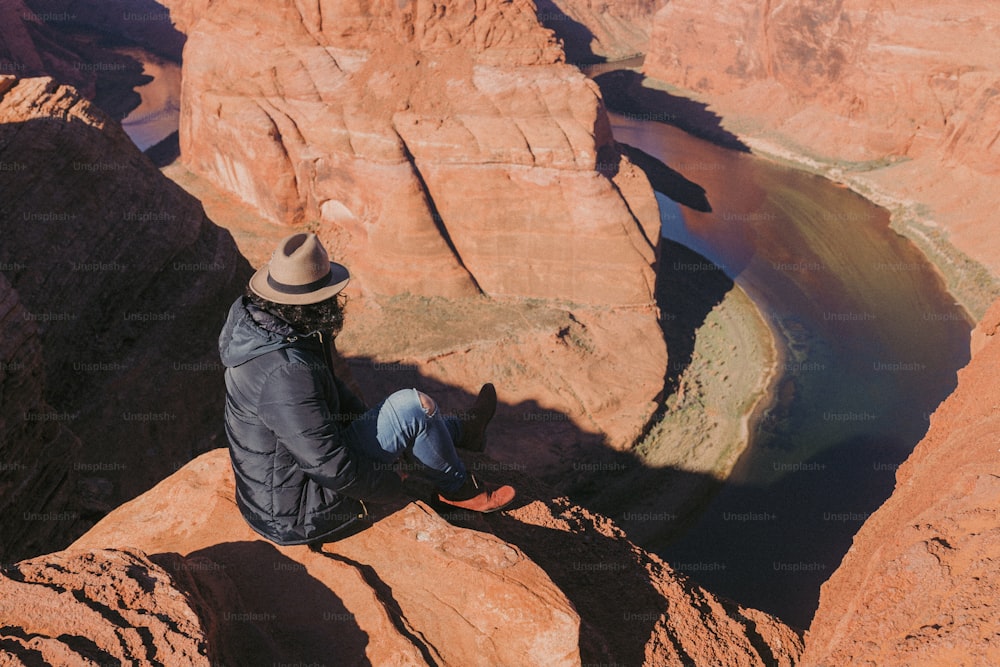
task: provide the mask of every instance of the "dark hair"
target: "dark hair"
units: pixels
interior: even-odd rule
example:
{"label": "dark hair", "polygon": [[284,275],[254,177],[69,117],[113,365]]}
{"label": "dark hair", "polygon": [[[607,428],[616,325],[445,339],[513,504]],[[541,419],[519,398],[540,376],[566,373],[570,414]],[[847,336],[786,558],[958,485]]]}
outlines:
{"label": "dark hair", "polygon": [[346,302],[346,296],[339,294],[318,303],[302,305],[295,305],[275,303],[261,297],[248,288],[245,295],[257,307],[270,313],[286,322],[299,333],[306,334],[318,331],[329,333],[335,337],[340,331],[343,325],[344,316],[342,299]]}

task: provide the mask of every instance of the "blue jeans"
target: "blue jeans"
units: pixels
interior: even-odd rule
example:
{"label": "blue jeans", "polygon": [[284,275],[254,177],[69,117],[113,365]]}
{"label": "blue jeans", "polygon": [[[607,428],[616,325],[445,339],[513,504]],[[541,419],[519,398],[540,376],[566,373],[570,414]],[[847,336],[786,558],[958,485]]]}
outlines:
{"label": "blue jeans", "polygon": [[408,454],[422,465],[424,474],[445,493],[455,491],[463,485],[467,476],[465,467],[454,448],[461,435],[461,425],[457,417],[442,416],[437,405],[430,413],[424,408],[417,389],[403,389],[392,394],[381,403],[354,421],[345,431],[348,446],[368,458],[387,467]]}

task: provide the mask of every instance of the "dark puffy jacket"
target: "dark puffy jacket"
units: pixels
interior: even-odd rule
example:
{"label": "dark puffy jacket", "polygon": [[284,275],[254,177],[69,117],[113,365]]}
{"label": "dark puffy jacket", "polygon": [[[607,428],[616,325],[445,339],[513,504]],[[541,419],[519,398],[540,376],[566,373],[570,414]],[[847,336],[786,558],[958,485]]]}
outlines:
{"label": "dark puffy jacket", "polygon": [[284,545],[325,541],[365,513],[361,501],[385,493],[399,482],[394,472],[376,468],[370,460],[356,455],[345,446],[341,433],[352,413],[364,412],[364,406],[331,371],[320,334],[299,335],[285,322],[241,299],[233,303],[219,341],[221,359],[225,367],[226,394],[225,423],[236,482],[236,500],[242,514],[253,529],[274,542]]}

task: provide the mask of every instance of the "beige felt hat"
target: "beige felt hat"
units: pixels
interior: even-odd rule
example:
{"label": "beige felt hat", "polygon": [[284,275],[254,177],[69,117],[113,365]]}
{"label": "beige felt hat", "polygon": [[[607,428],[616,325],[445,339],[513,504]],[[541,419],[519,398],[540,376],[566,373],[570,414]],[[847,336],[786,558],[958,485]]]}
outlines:
{"label": "beige felt hat", "polygon": [[348,284],[350,277],[347,268],[331,260],[315,233],[296,233],[283,239],[272,255],[270,262],[259,269],[250,279],[249,286],[256,295],[275,303],[301,305],[317,303],[336,295]]}

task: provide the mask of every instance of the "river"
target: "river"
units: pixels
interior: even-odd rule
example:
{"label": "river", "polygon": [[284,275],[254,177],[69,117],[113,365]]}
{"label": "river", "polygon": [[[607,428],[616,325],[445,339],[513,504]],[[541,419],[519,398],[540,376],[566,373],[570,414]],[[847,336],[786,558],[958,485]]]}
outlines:
{"label": "river", "polygon": [[833,182],[744,153],[723,148],[691,136],[667,124],[612,113],[615,139],[651,154],[704,189],[711,211],[705,213],[676,203],[659,194],[663,236],[699,252],[745,290],[769,322],[783,355],[775,403],[754,426],[751,443],[720,492],[714,497],[691,528],[661,551],[661,556],[711,590],[805,628],[817,606],[819,586],[836,568],[862,523],[893,491],[895,470],[929,428],[929,413],[956,387],[956,371],[967,362],[971,320],[946,290],[936,270],[912,244],[888,228],[888,212]]}
{"label": "river", "polygon": [[123,128],[139,149],[144,151],[165,139],[178,129],[180,112],[181,66],[157,56],[141,48],[132,47],[118,49],[118,52],[131,57],[142,63],[144,67],[143,74],[153,77],[150,82],[135,89],[142,99],[140,105],[131,111],[121,122]]}

